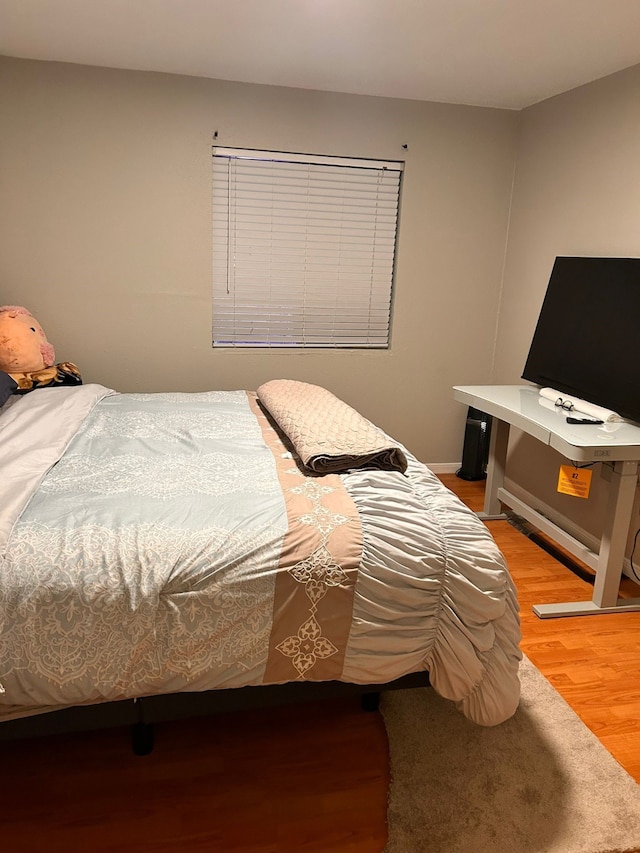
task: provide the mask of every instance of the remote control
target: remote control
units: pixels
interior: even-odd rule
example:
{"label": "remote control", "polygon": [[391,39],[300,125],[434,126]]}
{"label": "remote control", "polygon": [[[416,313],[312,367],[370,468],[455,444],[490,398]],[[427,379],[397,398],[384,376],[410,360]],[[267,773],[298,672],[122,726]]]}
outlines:
{"label": "remote control", "polygon": [[597,425],[602,424],[605,422],[602,420],[591,418],[578,418],[569,416],[565,419],[567,423],[577,425],[588,424]]}

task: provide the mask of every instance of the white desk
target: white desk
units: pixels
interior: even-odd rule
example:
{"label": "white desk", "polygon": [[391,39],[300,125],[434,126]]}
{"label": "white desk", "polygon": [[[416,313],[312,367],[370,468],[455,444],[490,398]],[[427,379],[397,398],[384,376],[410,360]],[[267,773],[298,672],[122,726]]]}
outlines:
{"label": "white desk", "polygon": [[[535,386],[454,386],[454,399],[493,416],[487,473],[484,513],[478,513],[483,519],[504,518],[501,505],[505,504],[586,564],[596,572],[592,601],[534,605],[533,611],[541,618],[632,611],[640,611],[640,599],[622,599],[618,598],[625,550],[638,478],[638,465],[640,461],[640,427],[625,423],[615,423],[596,426],[566,424],[566,412],[559,410],[550,402],[541,398]],[[575,538],[504,488],[504,478],[510,426],[516,427],[554,449],[567,459],[577,463],[594,462],[611,463],[613,471],[606,514],[599,550],[596,554]]]}

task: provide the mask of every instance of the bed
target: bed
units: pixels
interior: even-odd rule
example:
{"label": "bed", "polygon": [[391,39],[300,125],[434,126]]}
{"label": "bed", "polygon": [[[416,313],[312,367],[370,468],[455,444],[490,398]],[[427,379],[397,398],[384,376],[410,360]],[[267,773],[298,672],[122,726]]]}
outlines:
{"label": "bed", "polygon": [[40,389],[8,400],[0,410],[0,731],[16,722],[50,718],[69,710],[154,707],[159,700],[218,698],[257,688],[272,692],[305,687],[390,685],[427,675],[431,687],[480,725],[495,725],[513,715],[519,700],[520,633],[517,597],[503,558],[485,526],[406,449],[325,388],[285,379],[267,382],[255,391],[122,394],[97,384]]}

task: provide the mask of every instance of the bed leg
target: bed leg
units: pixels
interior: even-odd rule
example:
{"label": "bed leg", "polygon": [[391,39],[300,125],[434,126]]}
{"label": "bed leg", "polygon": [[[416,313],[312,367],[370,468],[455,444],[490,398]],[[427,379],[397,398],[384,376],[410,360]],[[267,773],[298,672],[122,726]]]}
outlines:
{"label": "bed leg", "polygon": [[361,694],[361,706],[364,711],[371,712],[377,711],[379,709],[380,697],[380,692],[371,692]]}
{"label": "bed leg", "polygon": [[133,725],[131,731],[131,739],[133,754],[141,756],[148,755],[153,750],[154,744],[154,730],[152,725],[144,722],[141,720]]}

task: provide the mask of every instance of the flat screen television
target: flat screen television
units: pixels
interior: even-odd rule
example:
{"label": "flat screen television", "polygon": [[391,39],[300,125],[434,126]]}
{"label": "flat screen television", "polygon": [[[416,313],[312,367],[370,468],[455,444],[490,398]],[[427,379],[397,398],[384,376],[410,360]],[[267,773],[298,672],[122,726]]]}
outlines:
{"label": "flat screen television", "polygon": [[640,258],[556,257],[523,373],[522,378],[544,387],[549,387],[614,411],[623,417],[640,422]]}

